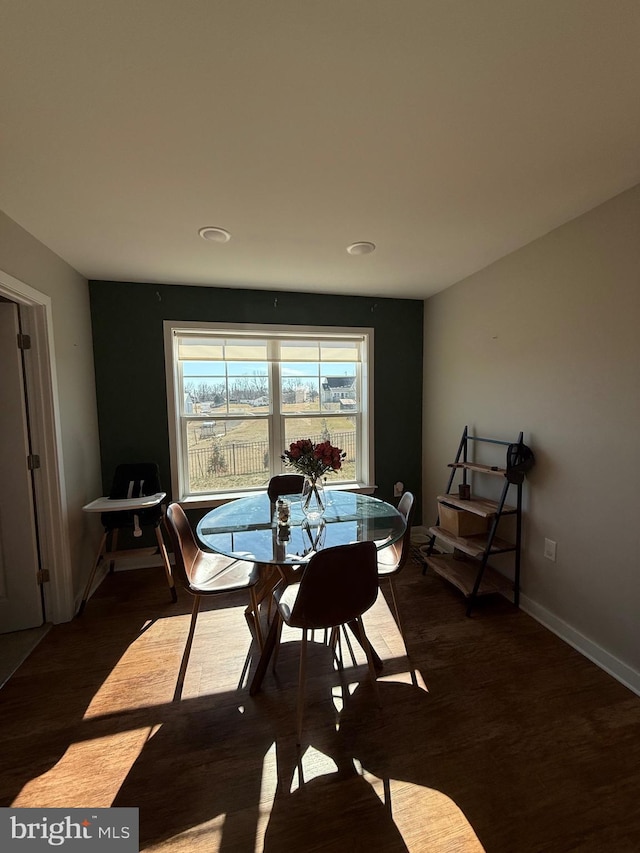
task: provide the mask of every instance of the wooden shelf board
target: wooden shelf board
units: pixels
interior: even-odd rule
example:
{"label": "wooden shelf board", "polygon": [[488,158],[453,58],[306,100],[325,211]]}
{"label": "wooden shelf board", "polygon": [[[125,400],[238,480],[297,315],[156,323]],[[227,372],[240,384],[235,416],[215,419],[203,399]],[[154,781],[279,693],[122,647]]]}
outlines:
{"label": "wooden shelf board", "polygon": [[[430,568],[455,586],[468,597],[472,594],[480,566],[476,560],[460,559],[449,554],[431,555],[424,558]],[[486,565],[477,595],[480,596],[499,593],[509,598],[513,597],[513,583],[498,572]]]}
{"label": "wooden shelf board", "polygon": [[506,476],[506,469],[495,466],[491,466],[470,462],[459,462],[457,463],[449,463],[447,467],[458,469],[463,469],[499,476]]}
{"label": "wooden shelf board", "polygon": [[[429,533],[437,537],[451,547],[462,551],[472,557],[479,558],[484,554],[487,546],[487,534],[478,534],[473,536],[463,537],[457,537],[440,527],[430,527]],[[489,553],[494,554],[515,551],[515,545],[495,536]]]}
{"label": "wooden shelf board", "polygon": [[[480,516],[489,518],[496,514],[499,502],[474,495],[469,499],[460,499],[458,495],[454,494],[447,494],[445,495],[439,495],[437,499],[457,508],[467,511]],[[502,514],[515,513],[517,508],[505,504],[503,508]]]}

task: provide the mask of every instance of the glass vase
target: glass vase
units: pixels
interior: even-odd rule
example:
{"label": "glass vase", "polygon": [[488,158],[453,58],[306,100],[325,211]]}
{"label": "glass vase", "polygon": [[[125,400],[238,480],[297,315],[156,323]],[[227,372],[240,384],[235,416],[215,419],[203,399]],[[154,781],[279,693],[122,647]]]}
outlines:
{"label": "glass vase", "polygon": [[322,549],[324,545],[326,529],[326,524],[324,518],[319,518],[314,520],[306,519],[302,522],[304,548],[303,555],[307,556]]}
{"label": "glass vase", "polygon": [[305,479],[301,496],[301,504],[303,512],[309,520],[313,520],[321,518],[325,512],[326,502],[323,482],[320,477],[305,476]]}

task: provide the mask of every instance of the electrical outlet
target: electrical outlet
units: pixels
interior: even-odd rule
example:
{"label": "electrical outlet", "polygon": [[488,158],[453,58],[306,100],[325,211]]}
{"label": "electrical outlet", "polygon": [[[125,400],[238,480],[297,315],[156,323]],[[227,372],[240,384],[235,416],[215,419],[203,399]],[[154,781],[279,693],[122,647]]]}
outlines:
{"label": "electrical outlet", "polygon": [[556,561],[556,548],[557,544],[555,541],[545,538],[544,557],[552,561]]}
{"label": "electrical outlet", "polygon": [[394,484],[394,497],[401,497],[403,493],[404,489],[404,484],[399,481]]}

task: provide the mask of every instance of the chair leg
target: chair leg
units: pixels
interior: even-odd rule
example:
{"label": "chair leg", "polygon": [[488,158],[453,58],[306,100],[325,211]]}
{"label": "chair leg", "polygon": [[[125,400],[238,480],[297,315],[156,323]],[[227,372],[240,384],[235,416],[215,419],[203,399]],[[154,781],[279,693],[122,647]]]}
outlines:
{"label": "chair leg", "polygon": [[272,671],[275,673],[281,640],[283,624],[283,620],[280,612],[276,609],[274,617],[274,622],[271,630],[275,630],[275,644],[273,650],[273,654]]}
{"label": "chair leg", "polygon": [[297,708],[297,739],[296,743],[300,746],[302,737],[303,714],[304,706],[304,694],[306,671],[307,637],[307,629],[303,629],[300,656],[299,678]]}
{"label": "chair leg", "polygon": [[171,566],[161,530],[159,524],[155,529],[159,551],[162,557],[165,573],[171,596],[173,603],[177,602],[177,595]]}
{"label": "chair leg", "polygon": [[342,645],[340,637],[340,626],[332,627],[328,642],[331,649],[339,671],[344,670],[343,660]]}
{"label": "chair leg", "polygon": [[81,615],[84,609],[89,596],[97,568],[105,552],[106,541],[108,533],[105,531],[103,534],[96,558],[86,584],[81,603],[80,604],[77,616]]}
{"label": "chair leg", "polygon": [[264,640],[260,618],[260,612],[255,587],[250,587],[250,597],[258,643],[261,651],[264,649]]}
{"label": "chair leg", "polygon": [[392,577],[388,577],[390,588],[392,601],[395,613],[397,625],[403,640],[405,646],[405,650],[409,651],[408,650],[405,636],[403,627],[400,616],[395,590],[395,588]]}
{"label": "chair leg", "polygon": [[266,577],[265,576],[266,587],[268,591],[267,596],[267,625],[270,625],[271,621],[273,602],[272,589],[280,576],[276,569],[264,566]]}
{"label": "chair leg", "polygon": [[272,656],[277,653],[282,625],[282,621],[279,611],[276,609],[274,618],[271,624],[265,643],[265,647],[261,654],[253,677],[249,686],[249,692],[252,697],[260,691],[262,682]]}
{"label": "chair leg", "polygon": [[[258,564],[260,568],[260,579],[255,588],[255,600],[259,606],[267,599],[267,626],[271,625],[272,601],[272,591],[279,576],[278,572],[266,564]],[[254,607],[253,601],[245,608],[245,615],[254,618],[254,614],[258,611]]]}
{"label": "chair leg", "polygon": [[349,636],[347,632],[343,626],[343,633],[344,637],[351,659],[353,666],[356,666],[356,659],[353,648]]}
{"label": "chair leg", "polygon": [[369,672],[378,707],[382,708],[381,700],[376,678],[376,672],[371,645],[366,635],[361,617],[356,620],[358,622],[360,635],[359,640],[366,653]]}
{"label": "chair leg", "polygon": [[200,603],[200,596],[196,595],[194,599],[189,631],[184,650],[175,690],[174,692],[173,701],[179,701],[181,696],[192,645]]}
{"label": "chair leg", "polygon": [[[117,551],[118,543],[118,539],[119,529],[115,527],[111,532],[111,536],[108,553],[113,554]],[[112,556],[109,561],[109,573],[113,573],[115,570],[115,557]]]}
{"label": "chair leg", "polygon": [[334,626],[331,631],[328,643],[335,655],[335,650],[338,642],[339,628]]}
{"label": "chair leg", "polygon": [[[364,648],[360,635],[361,625],[357,618],[347,623],[353,634],[363,648]],[[375,668],[379,671],[383,668],[383,662],[373,647],[369,644]],[[345,636],[347,636],[346,631],[345,632]]]}

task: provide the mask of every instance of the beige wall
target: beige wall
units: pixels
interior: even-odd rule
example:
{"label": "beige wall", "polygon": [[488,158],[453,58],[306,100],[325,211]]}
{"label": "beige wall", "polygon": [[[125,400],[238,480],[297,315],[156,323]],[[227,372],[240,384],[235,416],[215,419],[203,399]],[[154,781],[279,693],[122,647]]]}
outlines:
{"label": "beige wall", "polygon": [[[447,464],[452,458],[465,423],[478,434],[510,439],[522,429],[538,460],[525,488],[526,514],[522,581],[523,607],[640,693],[640,440],[640,185],[506,257],[486,269],[427,300],[425,309],[424,524],[433,524],[436,508],[432,497],[446,487]],[[543,558],[545,536],[558,542],[556,563]]]}
{"label": "beige wall", "polygon": [[87,534],[88,525],[81,506],[100,494],[102,488],[100,470],[99,448],[88,287],[86,279],[0,211],[0,270],[51,298],[53,338],[59,409],[64,487],[70,542],[74,596],[78,598],[93,558],[94,539]]}

